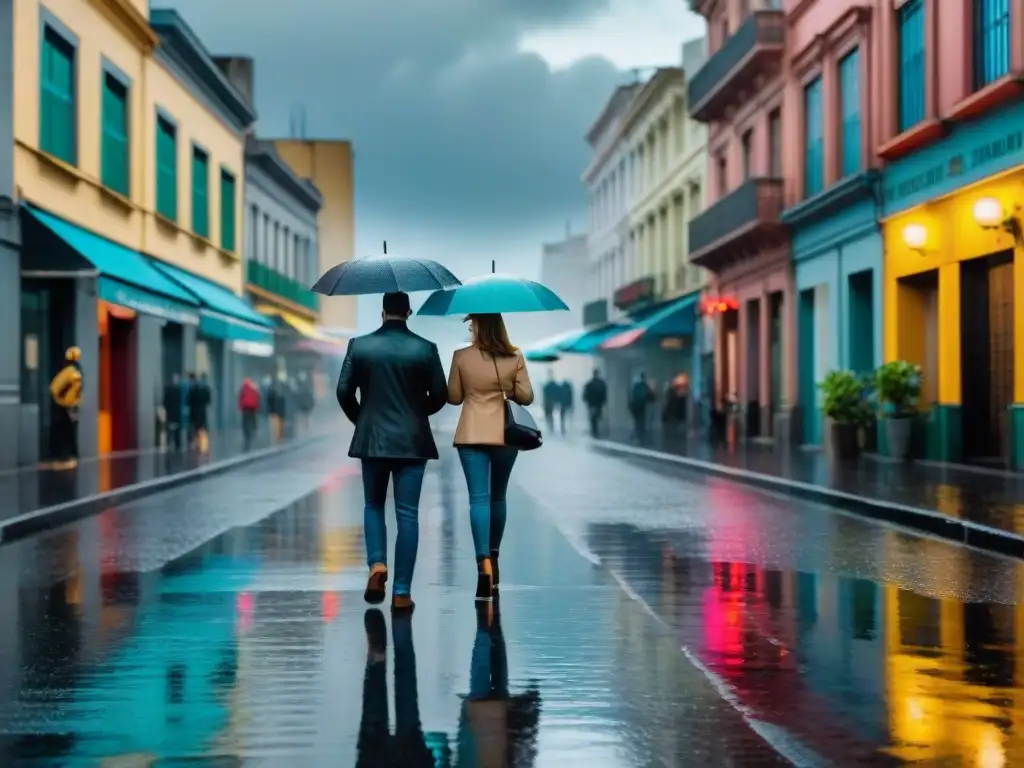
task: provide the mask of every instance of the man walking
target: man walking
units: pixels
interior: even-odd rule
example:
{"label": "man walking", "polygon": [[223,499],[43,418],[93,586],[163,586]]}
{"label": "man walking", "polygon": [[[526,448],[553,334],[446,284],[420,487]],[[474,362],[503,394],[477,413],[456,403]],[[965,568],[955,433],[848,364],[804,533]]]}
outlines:
{"label": "man walking", "polygon": [[251,450],[257,427],[257,417],[260,409],[261,401],[260,390],[254,381],[248,377],[243,380],[240,390],[238,404],[242,419],[243,441],[244,452]]}
{"label": "man walking", "polygon": [[561,435],[565,436],[567,432],[567,422],[571,423],[574,410],[574,391],[572,383],[568,380],[564,380],[560,386],[559,409]]}
{"label": "man walking", "polygon": [[542,391],[542,405],[545,417],[546,426],[549,434],[554,434],[555,430],[555,423],[554,414],[560,407],[562,396],[562,392],[561,387],[554,377],[554,372],[549,370],[548,375],[548,380],[545,384]]}
{"label": "man walking", "polygon": [[426,461],[439,458],[428,419],[442,409],[447,401],[447,382],[436,345],[409,330],[406,323],[411,313],[409,297],[404,293],[384,294],[381,326],[376,332],[350,340],[337,386],[337,399],[347,418],[356,426],[348,456],[361,459],[364,494],[364,534],[369,572],[364,598],[371,604],[383,603],[388,575],[385,506],[389,482],[393,479],[397,526],[392,611],[400,612],[412,611],[411,586],[418,547],[418,511]]}
{"label": "man walking", "polygon": [[182,444],[181,432],[183,425],[183,412],[184,408],[181,378],[178,373],[173,373],[170,383],[165,386],[163,396],[163,405],[165,417],[165,426],[167,441],[167,448],[176,452],[181,450]]}
{"label": "man walking", "polygon": [[596,439],[599,435],[600,425],[603,413],[607,400],[607,386],[599,371],[595,370],[591,378],[584,387],[583,394],[583,400],[587,407],[591,436]]}

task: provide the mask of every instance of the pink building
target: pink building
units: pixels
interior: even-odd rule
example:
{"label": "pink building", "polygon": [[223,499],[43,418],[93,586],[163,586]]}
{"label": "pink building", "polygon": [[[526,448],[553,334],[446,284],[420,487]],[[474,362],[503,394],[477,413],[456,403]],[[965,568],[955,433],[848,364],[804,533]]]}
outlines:
{"label": "pink building", "polygon": [[788,411],[796,401],[794,288],[788,234],[780,219],[791,183],[787,182],[783,154],[783,115],[786,106],[785,15],[778,2],[744,0],[690,0],[690,8],[708,20],[709,61],[689,80],[688,106],[691,116],[708,124],[708,207],[689,223],[690,259],[712,273],[706,306],[715,316],[715,399],[719,405],[734,399],[745,413],[741,429],[747,436],[768,436],[788,431]]}

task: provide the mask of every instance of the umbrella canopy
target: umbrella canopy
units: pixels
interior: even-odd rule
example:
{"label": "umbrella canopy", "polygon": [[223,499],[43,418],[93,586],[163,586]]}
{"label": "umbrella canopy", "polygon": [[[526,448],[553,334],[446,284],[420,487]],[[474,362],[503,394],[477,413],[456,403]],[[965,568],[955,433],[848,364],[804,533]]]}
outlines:
{"label": "umbrella canopy", "polygon": [[434,290],[461,285],[460,281],[446,268],[434,260],[387,255],[387,247],[385,242],[383,255],[364,258],[337,265],[326,272],[312,288],[313,292],[329,296],[379,294],[397,292],[412,292]]}
{"label": "umbrella canopy", "polygon": [[560,355],[554,351],[548,350],[528,350],[523,353],[526,360],[531,362],[548,363],[556,362],[560,359]]}
{"label": "umbrella canopy", "polygon": [[429,296],[419,310],[417,315],[436,316],[500,313],[511,313],[568,310],[568,305],[552,291],[540,283],[510,275],[494,273],[472,279],[457,287],[436,291]]}

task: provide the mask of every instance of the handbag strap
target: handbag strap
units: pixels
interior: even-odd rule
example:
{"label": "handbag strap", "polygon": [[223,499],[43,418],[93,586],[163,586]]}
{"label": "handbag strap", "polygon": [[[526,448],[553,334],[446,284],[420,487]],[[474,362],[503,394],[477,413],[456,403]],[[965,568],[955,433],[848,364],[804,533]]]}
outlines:
{"label": "handbag strap", "polygon": [[[495,370],[497,382],[504,401],[508,399],[501,382],[499,369],[498,369],[496,356],[492,354],[492,361]],[[481,350],[482,357],[484,354],[483,350]]]}

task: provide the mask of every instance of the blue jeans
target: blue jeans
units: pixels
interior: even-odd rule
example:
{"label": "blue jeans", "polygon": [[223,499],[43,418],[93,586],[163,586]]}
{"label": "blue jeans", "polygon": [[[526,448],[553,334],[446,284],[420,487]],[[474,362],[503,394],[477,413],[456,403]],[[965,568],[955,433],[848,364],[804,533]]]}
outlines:
{"label": "blue jeans", "polygon": [[385,509],[389,480],[394,477],[394,494],[398,532],[395,547],[395,565],[393,579],[393,595],[409,595],[417,555],[419,530],[418,519],[419,504],[426,463],[420,460],[364,459],[362,463],[362,475],[364,491],[364,534],[368,566],[387,563],[387,536]]}
{"label": "blue jeans", "polygon": [[518,454],[516,450],[501,446],[471,446],[459,445],[458,451],[468,487],[471,529],[477,557],[488,557],[493,550],[498,552],[505,528],[507,515],[507,489],[512,469]]}

